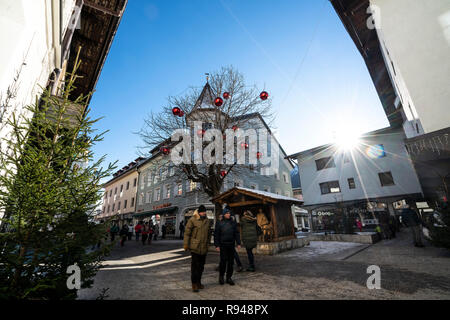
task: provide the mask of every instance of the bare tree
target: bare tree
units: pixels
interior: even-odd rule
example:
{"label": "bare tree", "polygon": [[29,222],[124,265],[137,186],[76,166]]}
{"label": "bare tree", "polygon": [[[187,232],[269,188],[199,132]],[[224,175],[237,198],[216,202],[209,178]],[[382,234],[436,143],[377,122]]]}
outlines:
{"label": "bare tree", "polygon": [[[224,67],[208,76],[206,84],[201,91],[191,86],[188,93],[181,96],[168,96],[167,105],[158,113],[151,113],[145,120],[143,128],[137,133],[143,140],[143,145],[140,149],[141,153],[150,149],[154,152],[159,152],[159,147],[164,146],[172,147],[174,144],[169,143],[171,135],[178,129],[188,130],[194,134],[204,134],[209,127],[205,127],[202,133],[193,132],[193,120],[201,122],[221,131],[224,138],[226,129],[239,128],[250,126],[255,129],[255,124],[262,122],[249,123],[259,115],[270,125],[273,120],[273,116],[270,99],[261,99],[259,90],[254,86],[246,86],[243,75],[232,67]],[[225,177],[232,172],[236,174],[249,166],[233,163],[235,164],[205,164],[183,163],[178,166],[178,173],[183,178],[199,183],[205,193],[211,197],[219,195]],[[174,116],[172,110],[176,107],[183,111],[184,116]],[[215,103],[215,99],[219,97],[222,99],[223,104],[218,107]],[[220,213],[220,205],[216,203],[216,216]],[[210,143],[203,141],[203,150]]]}

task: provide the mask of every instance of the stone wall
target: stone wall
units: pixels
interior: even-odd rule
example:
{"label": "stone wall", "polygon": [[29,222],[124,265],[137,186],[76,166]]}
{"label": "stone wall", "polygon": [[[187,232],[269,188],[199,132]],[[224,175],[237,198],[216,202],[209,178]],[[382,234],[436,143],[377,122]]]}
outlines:
{"label": "stone wall", "polygon": [[331,241],[348,242],[352,242],[366,244],[371,244],[375,243],[379,241],[379,236],[376,234],[326,234],[328,235],[322,234],[313,234],[308,236],[309,241]]}

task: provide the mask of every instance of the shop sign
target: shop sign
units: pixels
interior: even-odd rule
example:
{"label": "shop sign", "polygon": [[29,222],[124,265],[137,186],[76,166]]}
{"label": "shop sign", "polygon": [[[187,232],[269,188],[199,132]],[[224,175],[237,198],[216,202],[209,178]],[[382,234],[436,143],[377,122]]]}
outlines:
{"label": "shop sign", "polygon": [[159,206],[153,206],[153,210],[161,209],[164,208],[169,207],[173,204],[169,203],[164,203],[166,204],[157,205]]}
{"label": "shop sign", "polygon": [[317,212],[313,212],[313,215],[322,216],[330,216],[335,214],[333,212],[323,211],[319,211]]}

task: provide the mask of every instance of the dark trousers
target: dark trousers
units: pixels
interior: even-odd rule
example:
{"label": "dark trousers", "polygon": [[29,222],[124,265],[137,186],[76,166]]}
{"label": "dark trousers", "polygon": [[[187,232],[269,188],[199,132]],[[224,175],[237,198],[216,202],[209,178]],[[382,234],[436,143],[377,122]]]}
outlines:
{"label": "dark trousers", "polygon": [[121,238],[121,240],[120,245],[123,246],[124,246],[124,244],[126,240],[127,236],[126,235],[122,235]]}
{"label": "dark trousers", "polygon": [[191,252],[191,258],[192,256],[191,263],[191,280],[194,285],[194,283],[196,284],[201,283],[201,279],[204,268],[204,266],[206,258],[206,253],[205,255],[201,255]]}
{"label": "dark trousers", "polygon": [[112,243],[115,239],[116,233],[111,233],[111,241]]}
{"label": "dark trousers", "polygon": [[148,237],[148,235],[146,234],[142,234],[142,242],[144,246],[146,241]]}
{"label": "dark trousers", "polygon": [[248,258],[249,262],[249,266],[253,268],[255,267],[254,262],[254,256],[252,251],[253,249],[246,248]]}
{"label": "dark trousers", "polygon": [[139,238],[140,232],[136,232],[136,241],[139,241]]}
{"label": "dark trousers", "polygon": [[221,246],[220,249],[220,261],[219,268],[220,276],[222,277],[226,274],[227,279],[231,278],[233,273],[234,254],[235,252],[234,246]]}
{"label": "dark trousers", "polygon": [[128,232],[128,240],[131,240],[132,238],[132,232]]}

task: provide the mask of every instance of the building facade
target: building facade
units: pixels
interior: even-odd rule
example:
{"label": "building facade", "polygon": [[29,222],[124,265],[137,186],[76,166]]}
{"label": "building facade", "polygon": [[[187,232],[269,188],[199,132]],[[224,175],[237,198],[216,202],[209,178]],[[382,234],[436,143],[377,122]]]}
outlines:
{"label": "building facade", "polygon": [[406,135],[405,144],[415,167],[425,197],[431,206],[437,207],[443,202],[448,202],[450,179],[450,115],[449,111],[450,91],[450,59],[450,2],[446,0],[428,0],[418,1],[400,0],[396,1],[384,0],[364,0],[360,1],[344,0],[331,0],[332,4],[362,56],[373,80],[384,109],[392,127],[402,127]]}
{"label": "building facade", "polygon": [[304,203],[303,208],[309,211],[312,217],[314,227],[318,229],[340,213],[351,214],[353,219],[358,217],[370,224],[379,219],[378,211],[393,215],[395,211],[394,204],[402,200],[412,203],[422,198],[422,190],[417,176],[404,144],[405,135],[402,129],[385,128],[363,135],[355,148],[346,150],[332,144],[318,147],[289,156],[297,160],[298,164]]}

